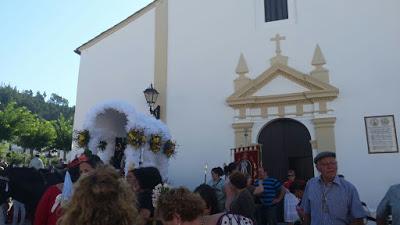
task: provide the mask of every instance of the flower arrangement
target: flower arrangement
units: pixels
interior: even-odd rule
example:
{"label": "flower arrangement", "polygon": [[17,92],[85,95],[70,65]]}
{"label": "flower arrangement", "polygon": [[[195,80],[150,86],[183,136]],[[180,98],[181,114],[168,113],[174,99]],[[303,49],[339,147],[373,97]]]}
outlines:
{"label": "flower arrangement", "polygon": [[76,131],[75,130],[76,134],[74,139],[78,146],[78,147],[87,149],[90,139],[90,135],[88,130],[83,130],[81,131]]}
{"label": "flower arrangement", "polygon": [[103,140],[99,142],[97,148],[98,148],[103,151],[106,149],[108,143],[105,141]]}
{"label": "flower arrangement", "polygon": [[164,144],[163,153],[169,158],[176,154],[176,143],[174,141],[170,140],[169,140]]}
{"label": "flower arrangement", "polygon": [[137,149],[141,147],[142,145],[146,143],[146,137],[144,133],[144,129],[132,129],[128,132],[127,137],[127,143],[131,145]]}
{"label": "flower arrangement", "polygon": [[155,153],[158,153],[160,151],[161,147],[161,139],[162,141],[161,135],[157,134],[152,134],[150,140],[150,150]]}
{"label": "flower arrangement", "polygon": [[170,190],[172,188],[169,185],[160,183],[161,184],[156,185],[152,192],[152,204],[155,209],[157,206],[158,201],[159,197]]}

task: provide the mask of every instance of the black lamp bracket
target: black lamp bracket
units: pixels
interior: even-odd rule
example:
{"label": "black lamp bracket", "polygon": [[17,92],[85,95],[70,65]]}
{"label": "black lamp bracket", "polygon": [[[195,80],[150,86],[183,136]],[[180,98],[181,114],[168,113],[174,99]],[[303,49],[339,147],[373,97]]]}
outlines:
{"label": "black lamp bracket", "polygon": [[150,112],[156,119],[160,119],[160,107],[159,105],[154,109],[151,108],[153,107],[150,107]]}

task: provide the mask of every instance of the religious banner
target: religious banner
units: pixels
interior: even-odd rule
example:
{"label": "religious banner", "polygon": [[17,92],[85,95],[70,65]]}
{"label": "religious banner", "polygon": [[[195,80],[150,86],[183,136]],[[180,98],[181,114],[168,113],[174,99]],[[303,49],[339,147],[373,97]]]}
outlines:
{"label": "religious banner", "polygon": [[239,167],[239,171],[245,174],[246,174],[250,175],[254,180],[257,176],[257,170],[261,165],[260,166],[261,155],[261,145],[250,145],[252,146],[240,147],[232,149],[231,150],[234,155],[234,162],[236,162],[237,163]]}
{"label": "religious banner", "polygon": [[398,152],[398,145],[394,117],[393,115],[388,115],[384,116],[373,116],[364,118],[365,122],[366,131],[368,146],[368,150],[370,154],[375,153],[389,153]]}

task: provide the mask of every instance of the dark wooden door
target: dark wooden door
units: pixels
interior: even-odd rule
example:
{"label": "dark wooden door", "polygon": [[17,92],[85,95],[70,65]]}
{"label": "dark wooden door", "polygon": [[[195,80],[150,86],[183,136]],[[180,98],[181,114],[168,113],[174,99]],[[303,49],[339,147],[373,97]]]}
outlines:
{"label": "dark wooden door", "polygon": [[283,181],[287,178],[287,170],[291,169],[295,170],[297,178],[307,180],[314,176],[311,144],[310,143],[311,137],[306,127],[301,123],[292,119],[278,119],[271,122],[264,127],[259,134],[258,139],[258,143],[262,144],[262,161],[263,165],[267,170],[269,175]]}

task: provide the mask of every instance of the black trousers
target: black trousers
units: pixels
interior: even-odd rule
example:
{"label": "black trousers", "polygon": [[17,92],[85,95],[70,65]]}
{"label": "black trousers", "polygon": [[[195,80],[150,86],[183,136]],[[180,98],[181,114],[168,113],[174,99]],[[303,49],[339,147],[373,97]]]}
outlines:
{"label": "black trousers", "polygon": [[258,225],[277,225],[277,209],[276,205],[272,205],[274,206],[263,206],[259,207],[258,211],[257,215],[258,214],[259,221]]}

